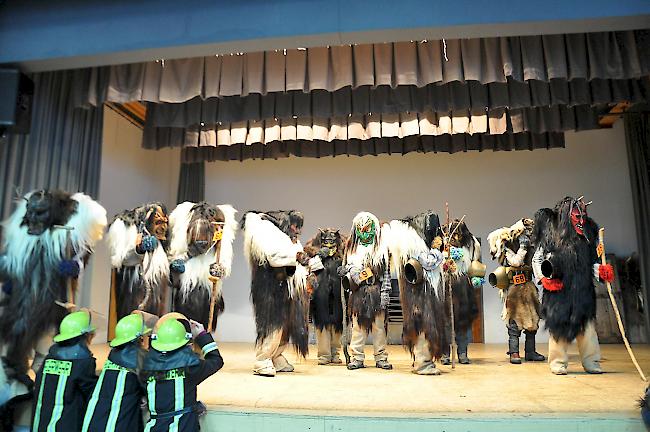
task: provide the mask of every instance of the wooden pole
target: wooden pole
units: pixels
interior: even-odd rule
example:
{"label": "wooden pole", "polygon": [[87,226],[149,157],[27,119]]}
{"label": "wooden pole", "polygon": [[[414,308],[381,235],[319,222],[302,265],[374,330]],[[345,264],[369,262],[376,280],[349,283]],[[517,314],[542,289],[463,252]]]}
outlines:
{"label": "wooden pole", "polygon": [[[627,338],[623,323],[620,315],[615,297],[614,297],[610,282],[605,281],[610,300],[612,304],[621,334],[626,347],[631,359],[642,379],[642,380],[647,382],[647,379],[638,363]],[[599,233],[599,241],[600,243],[598,252],[600,255],[602,265],[606,265],[606,259],[604,243],[604,228],[600,228]]]}
{"label": "wooden pole", "polygon": [[[451,321],[451,344],[450,349],[451,365],[452,369],[455,369],[456,353],[457,347],[455,339],[456,336],[455,331],[454,312],[453,297],[453,290],[451,282],[449,282],[450,313]],[[445,249],[449,248],[447,252],[448,252],[447,259],[451,258],[449,254],[450,250],[449,242],[451,239],[451,223],[449,213],[449,206],[447,201],[445,204],[446,211],[446,215],[447,233],[445,241]],[[443,283],[446,284],[447,282],[444,276],[445,272],[443,268]]]}
{"label": "wooden pole", "polygon": [[[217,278],[213,278],[212,281],[213,284],[212,289],[210,305],[208,325],[208,331],[210,334],[214,330],[213,325],[214,314],[214,310],[216,303],[217,290],[219,279]],[[221,240],[218,240],[218,243],[216,244],[215,257],[215,263],[219,264],[220,260],[221,244]]]}

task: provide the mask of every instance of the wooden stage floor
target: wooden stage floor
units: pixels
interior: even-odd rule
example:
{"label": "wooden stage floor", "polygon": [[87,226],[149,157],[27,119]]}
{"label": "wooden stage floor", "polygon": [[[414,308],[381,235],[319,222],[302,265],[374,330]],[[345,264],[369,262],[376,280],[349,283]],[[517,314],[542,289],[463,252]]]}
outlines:
{"label": "wooden stage floor", "polygon": [[[602,345],[604,375],[589,375],[584,372],[578,360],[575,343],[570,352],[569,376],[553,376],[545,362],[512,365],[507,362],[506,345],[472,344],[469,350],[472,365],[457,365],[455,371],[449,366],[439,366],[443,373],[439,376],[418,376],[410,372],[411,357],[401,346],[389,346],[389,359],[395,367],[391,372],[374,368],[371,345],[366,347],[366,368],[349,372],[344,366],[317,366],[315,356],[315,347],[311,345],[309,358],[299,361],[291,350],[286,356],[295,366],[295,372],[280,374],[273,378],[254,376],[251,369],[254,357],[254,345],[243,343],[220,343],[220,349],[225,362],[224,368],[199,386],[199,397],[212,411],[261,411],[293,414],[393,416],[438,417],[463,415],[540,414],[568,415],[573,414],[620,415],[630,418],[639,416],[635,403],[645,389],[645,384],[639,377],[623,345]],[[636,345],[635,352],[646,373],[650,372],[650,345]],[[93,345],[100,369],[109,351],[107,345]],[[544,355],[548,348],[541,343],[538,348]]]}

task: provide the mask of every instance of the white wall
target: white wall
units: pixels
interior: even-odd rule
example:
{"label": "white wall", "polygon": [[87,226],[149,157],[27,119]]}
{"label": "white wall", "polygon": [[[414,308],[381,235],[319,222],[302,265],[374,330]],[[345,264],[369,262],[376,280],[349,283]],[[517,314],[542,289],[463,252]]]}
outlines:
{"label": "white wall", "polygon": [[[317,159],[297,158],[278,160],[209,163],[206,168],[206,200],[218,203],[230,203],[242,212],[248,209],[268,210],[289,208],[301,210],[305,215],[303,242],[312,236],[318,227],[333,226],[348,230],[354,215],[361,210],[373,211],[380,219],[399,218],[431,208],[443,216],[445,200],[449,202],[452,218],[466,214],[467,224],[476,236],[484,238],[494,229],[511,223],[524,216],[532,216],[539,207],[551,207],[565,195],[582,196],[595,202],[589,209],[591,216],[606,229],[608,252],[628,254],[637,249],[629,178],[622,121],[613,129],[566,134],[566,149],[508,152],[477,152],[454,154],[415,154],[372,157],[344,157]],[[240,235],[236,242],[232,276],[223,283],[226,311],[220,320],[217,331],[219,341],[253,341],[255,336],[254,320],[249,299],[249,272],[243,256]],[[489,343],[504,343],[506,336],[505,328],[500,319],[501,305],[497,291],[486,284],[484,288],[485,340]],[[497,266],[490,260],[488,248],[484,245],[483,258],[490,270]],[[546,340],[547,334],[542,334],[539,340]]]}
{"label": "white wall", "polygon": [[[125,209],[129,209],[150,201],[161,201],[173,207],[176,201],[180,153],[177,149],[154,152],[140,148],[142,131],[130,122],[109,108],[104,108],[104,122],[99,202],[106,208],[109,220],[117,213]],[[103,314],[108,315],[111,270],[107,245],[103,240],[96,249],[90,266],[84,274],[84,283],[79,303]],[[101,328],[94,341],[100,343],[106,341],[105,330]]]}

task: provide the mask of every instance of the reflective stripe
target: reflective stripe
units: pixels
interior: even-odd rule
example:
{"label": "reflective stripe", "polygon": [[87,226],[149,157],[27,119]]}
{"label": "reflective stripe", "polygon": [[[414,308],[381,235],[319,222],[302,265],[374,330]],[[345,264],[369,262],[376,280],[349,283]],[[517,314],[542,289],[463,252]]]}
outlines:
{"label": "reflective stripe", "polygon": [[46,430],[48,432],[54,432],[56,429],[56,424],[60,419],[63,411],[64,405],[64,397],[65,389],[67,382],[68,375],[59,375],[59,379],[58,382],[55,396],[54,407],[51,419]]}
{"label": "reflective stripe", "polygon": [[[155,407],[156,394],[155,390],[156,382],[151,376],[147,383],[147,394],[148,400],[149,410],[151,414],[156,414]],[[155,426],[156,422],[156,419],[150,419],[147,423],[145,428],[145,432],[150,432],[151,428]]]}
{"label": "reflective stripe", "polygon": [[37,403],[35,411],[35,416],[34,418],[33,429],[31,430],[38,431],[39,426],[40,422],[40,417],[42,406],[42,401],[43,393],[47,376],[46,373],[42,375],[41,385],[39,391]]}
{"label": "reflective stripe", "polygon": [[121,370],[118,375],[115,391],[112,400],[111,409],[105,431],[114,431],[115,429],[117,420],[119,415],[124,392],[126,378],[128,372],[125,370]]}
{"label": "reflective stripe", "polygon": [[217,349],[218,349],[216,342],[211,342],[203,346],[202,350],[204,355]]}
{"label": "reflective stripe", "polygon": [[84,421],[82,428],[82,432],[87,432],[90,422],[92,419],[97,404],[103,381],[105,374],[106,369],[104,368],[96,384],[94,389],[85,414]]}
{"label": "reflective stripe", "polygon": [[[184,377],[179,377],[174,380],[175,394],[175,410],[182,410],[184,407]],[[174,416],[173,423],[170,425],[169,432],[178,432],[179,421],[183,414]]]}

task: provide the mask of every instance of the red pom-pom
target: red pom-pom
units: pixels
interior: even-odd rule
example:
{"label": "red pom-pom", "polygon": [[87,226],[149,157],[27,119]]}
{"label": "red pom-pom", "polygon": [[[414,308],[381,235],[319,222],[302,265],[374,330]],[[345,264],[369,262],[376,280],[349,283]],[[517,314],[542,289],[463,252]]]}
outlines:
{"label": "red pom-pom", "polygon": [[541,279],[541,280],[543,287],[548,291],[559,291],[563,289],[563,283],[561,279],[550,279],[545,277]]}
{"label": "red pom-pom", "polygon": [[612,282],[614,278],[614,271],[612,265],[608,264],[601,264],[598,269],[600,279],[606,282]]}

